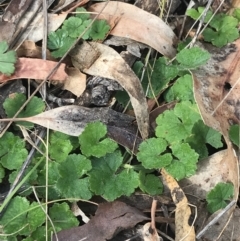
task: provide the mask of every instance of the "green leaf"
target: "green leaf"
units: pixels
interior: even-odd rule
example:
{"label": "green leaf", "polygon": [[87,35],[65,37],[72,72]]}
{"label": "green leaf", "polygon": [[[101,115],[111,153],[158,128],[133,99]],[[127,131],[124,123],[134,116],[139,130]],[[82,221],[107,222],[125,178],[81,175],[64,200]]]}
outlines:
{"label": "green leaf", "polygon": [[73,38],[77,38],[79,36],[79,32],[78,31],[80,27],[81,26],[83,21],[80,18],[76,17],[71,17],[69,18],[63,22],[63,24],[62,29],[66,31],[67,33],[68,31],[68,36],[72,37]]}
{"label": "green leaf", "polygon": [[238,38],[239,36],[239,32],[237,28],[238,23],[237,19],[231,16],[228,16],[224,14],[219,14],[214,17],[210,23],[211,28],[206,28],[203,33],[204,39],[206,41],[210,42],[214,45],[218,47],[222,47],[228,43],[232,42]]}
{"label": "green leaf", "polygon": [[16,52],[12,50],[11,51],[7,51],[8,49],[8,45],[6,41],[2,41],[4,42],[0,42],[0,72],[4,74],[9,75],[13,74],[15,70],[15,68],[14,64],[15,64],[17,60],[16,56]]}
{"label": "green leaf", "polygon": [[162,194],[163,190],[163,185],[159,177],[156,176],[152,174],[147,174],[142,171],[139,174],[140,181],[140,185],[139,186],[142,191],[149,194],[153,196]]}
{"label": "green leaf", "polygon": [[207,208],[210,213],[213,213],[220,209],[221,209],[227,206],[226,200],[228,202],[233,195],[234,193],[234,187],[232,183],[218,183],[207,195],[206,199],[208,203]]}
{"label": "green leaf", "polygon": [[237,9],[234,9],[233,13],[233,17],[234,17],[239,20],[237,21],[240,21],[240,8],[235,8]]}
{"label": "green leaf", "polygon": [[168,102],[170,102],[174,100],[183,101],[188,100],[194,102],[193,89],[193,85],[192,76],[188,74],[177,79],[177,80],[171,88],[169,89],[168,90],[165,95],[165,100]]}
{"label": "green leaf", "polygon": [[221,134],[215,130],[205,125],[202,120],[198,120],[200,121],[196,122],[192,130],[192,135],[186,140],[190,145],[199,155],[199,159],[202,159],[208,157],[208,150],[206,146],[206,142],[215,148],[220,148],[224,145],[223,144],[221,140]]}
{"label": "green leaf", "polygon": [[27,211],[29,208],[29,201],[25,198],[17,196],[12,199],[8,207],[4,213],[2,218],[0,220],[0,225],[2,225],[3,231],[5,234],[9,234],[18,232],[23,232],[26,228],[28,224],[27,223]]}
{"label": "green leaf", "polygon": [[2,166],[1,164],[0,166],[0,183],[2,183],[2,181],[5,176],[5,170]]}
{"label": "green leaf", "polygon": [[8,168],[6,169],[12,170],[20,168],[22,164],[25,160],[27,157],[28,153],[26,149],[25,148],[25,142],[17,136],[15,136],[11,133],[10,132],[6,132],[1,138],[0,145],[0,161],[3,167]]}
{"label": "green leaf", "polygon": [[157,137],[161,137],[167,140],[169,143],[180,142],[190,136],[191,134],[192,129],[194,125],[201,117],[198,111],[197,105],[192,103],[188,101],[182,101],[175,106],[174,110],[168,110],[166,111],[162,114],[157,117],[156,122],[158,126],[156,128],[156,135]]}
{"label": "green leaf", "polygon": [[[91,20],[83,20],[77,17],[70,17],[70,18],[64,21],[62,29],[68,32],[68,36],[74,39],[78,38],[85,30],[88,26],[90,24]],[[87,39],[89,38],[89,34],[91,30],[90,28],[87,32],[87,33],[84,34],[83,39]]]}
{"label": "green leaf", "polygon": [[51,53],[53,57],[58,58],[64,56],[64,55],[70,48],[73,44],[75,40],[75,38],[72,38],[69,36],[67,31],[63,29],[59,29],[55,32],[51,32],[48,36],[48,48],[55,51],[51,52]]}
{"label": "green leaf", "polygon": [[[27,236],[31,234],[36,228],[42,225],[45,221],[46,215],[44,211],[42,209],[37,202],[33,202],[29,207],[29,211],[27,214],[27,226],[24,230],[20,232],[21,234]],[[43,208],[45,208],[44,205]]]}
{"label": "green leaf", "polygon": [[76,13],[76,16],[78,18],[79,18],[83,21],[90,19],[90,13],[88,13],[86,9],[82,7],[78,8],[76,10],[77,15]]}
{"label": "green leaf", "polygon": [[190,49],[184,49],[179,52],[176,56],[176,59],[179,63],[181,68],[188,69],[195,69],[205,64],[206,64],[210,57],[210,54],[206,51],[198,47],[194,47]]}
{"label": "green leaf", "polygon": [[[198,7],[198,10],[191,8],[193,9],[189,9],[186,11],[186,15],[189,16],[195,20],[199,19],[200,15],[202,14],[205,9],[204,7]],[[204,19],[204,23],[207,23],[209,21],[213,14],[212,11],[207,11],[207,13]]]}
{"label": "green leaf", "polygon": [[157,169],[168,166],[171,162],[172,161],[172,157],[170,153],[165,154],[163,153],[166,149],[168,144],[167,143],[164,139],[160,138],[150,138],[141,143],[139,147],[139,151],[137,154],[137,158],[142,164],[146,169],[150,169],[155,168]]}
{"label": "green leaf", "polygon": [[94,22],[91,29],[90,36],[93,40],[104,40],[104,39],[109,31],[110,30],[110,26],[108,24],[106,20],[99,20]]}
{"label": "green leaf", "polygon": [[109,138],[105,138],[107,131],[106,125],[105,125],[100,122],[92,122],[94,123],[89,123],[85,128],[83,132],[79,137],[80,148],[83,154],[89,157],[89,156],[93,156],[98,157],[105,156],[107,152],[108,153],[114,152],[118,146],[117,143],[116,143]]}
{"label": "green leaf", "polygon": [[127,195],[128,196],[133,193],[135,189],[139,184],[139,178],[137,173],[132,169],[125,169],[122,171],[118,170],[118,169],[122,163],[122,157],[120,152],[116,150],[116,152],[108,154],[103,157],[99,158],[94,158],[92,161],[93,168],[89,173],[89,180],[90,188],[96,195],[100,195],[108,201],[112,201],[119,197],[123,195]]}
{"label": "green leaf", "polygon": [[58,132],[52,132],[49,139],[50,140],[49,149],[49,153],[51,158],[56,160],[57,162],[61,162],[65,160],[70,152],[72,151],[73,147],[70,140],[66,138],[68,135]]}
{"label": "green leaf", "polygon": [[48,182],[48,199],[51,200],[55,200],[60,198],[60,194],[58,190],[56,188],[56,183],[59,178],[60,178],[59,169],[58,169],[60,164],[54,161],[52,161],[48,163],[47,168],[48,178],[46,175],[46,165],[44,165],[39,172],[38,179],[37,177],[38,184],[39,186],[37,190],[40,197],[45,198],[46,196],[46,187],[45,189],[46,182],[46,178]]}
{"label": "green leaf", "polygon": [[90,170],[91,170],[91,162],[85,156],[73,154],[69,155],[67,159],[59,165],[58,169],[59,169],[60,178],[58,180],[56,184],[57,189],[61,194],[64,198],[77,198],[86,199],[86,200],[90,199],[92,195],[90,191],[89,192],[88,182],[88,178],[80,179],[79,178],[81,177]]}
{"label": "green leaf", "polygon": [[[20,93],[21,94],[16,94],[10,98],[8,98],[4,101],[3,106],[7,115],[9,118],[13,117],[16,113],[26,101],[26,97],[25,95]],[[29,102],[24,110],[20,112],[20,113],[17,117],[19,118],[24,117],[28,117],[36,115],[40,113],[44,110],[45,106],[43,100],[37,97],[33,97]],[[20,121],[15,123],[24,126],[29,129],[34,127],[34,124],[29,122]]]}
{"label": "green leaf", "polygon": [[178,143],[180,144],[175,144],[169,147],[172,149],[172,155],[179,159],[174,161],[170,166],[166,167],[166,169],[172,176],[178,180],[180,180],[185,177],[188,177],[194,174],[195,174],[197,167],[196,163],[197,163],[199,155],[186,143]]}
{"label": "green leaf", "polygon": [[[77,226],[79,223],[76,217],[74,216],[67,203],[64,202],[60,204],[56,203],[50,208],[49,209],[49,215],[53,223],[55,228],[59,231],[64,229],[68,229],[72,227]],[[49,222],[48,226],[51,225]]]}
{"label": "green leaf", "polygon": [[239,129],[239,125],[232,125],[231,127],[230,125],[229,135],[230,139],[235,145],[239,147],[240,134]]}
{"label": "green leaf", "polygon": [[166,58],[162,57],[159,58],[159,59],[154,62],[155,61],[149,61],[146,72],[145,73],[142,84],[144,89],[147,94],[148,97],[152,98],[168,87],[169,81],[173,79],[177,76],[178,72],[178,68],[177,66],[172,64],[168,64]]}

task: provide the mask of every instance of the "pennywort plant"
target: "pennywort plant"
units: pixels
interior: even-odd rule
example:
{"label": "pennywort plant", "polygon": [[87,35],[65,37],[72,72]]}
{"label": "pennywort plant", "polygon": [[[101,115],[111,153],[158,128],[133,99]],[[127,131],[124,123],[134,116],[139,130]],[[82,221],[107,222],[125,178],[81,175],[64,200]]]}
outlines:
{"label": "pennywort plant", "polygon": [[[192,88],[192,79],[187,69],[194,69],[207,61],[209,54],[199,48],[193,48],[188,50],[183,50],[178,54],[175,62],[169,64],[165,58],[158,58],[152,72],[152,85],[156,93],[149,93],[150,96],[163,91],[166,102],[177,100],[178,102],[172,110],[167,110],[156,118],[155,137],[151,137],[140,144],[136,163],[126,162],[122,152],[114,141],[107,137],[107,129],[105,125],[99,122],[89,123],[79,137],[73,137],[57,132],[51,132],[49,137],[48,152],[51,161],[47,163],[43,162],[30,177],[25,184],[26,187],[35,186],[36,194],[43,203],[37,203],[28,198],[32,192],[31,188],[12,199],[10,204],[0,222],[6,239],[10,236],[30,241],[39,235],[45,227],[46,223],[43,210],[46,193],[46,172],[48,172],[48,202],[61,199],[68,200],[90,199],[95,195],[101,196],[108,201],[112,201],[123,195],[129,196],[137,189],[151,195],[160,195],[164,189],[160,178],[153,173],[163,167],[178,180],[193,175],[196,170],[198,160],[209,155],[206,143],[216,148],[222,147],[221,134],[203,124],[193,97]],[[3,136],[1,161],[0,172],[0,178],[6,179],[6,173],[10,172],[9,181],[11,183],[26,157],[28,152],[23,141],[12,133],[8,132]],[[78,225],[78,221],[71,213],[69,206],[66,202],[49,206],[49,217],[54,220],[54,227],[48,223],[48,233],[54,232],[54,228],[58,231],[67,228]],[[23,94],[16,94],[12,99],[7,99],[3,105],[8,116],[13,116],[25,100]],[[35,115],[43,111],[44,105],[40,98],[34,97],[19,116]],[[58,223],[56,217],[63,212],[67,213],[63,215],[68,224]],[[29,167],[29,171],[42,156],[37,154]],[[164,84],[154,86],[160,76]],[[35,220],[31,219],[33,211],[37,214]],[[13,158],[18,160],[18,165],[12,163]],[[13,152],[5,154],[10,148]],[[25,127],[32,128],[29,124]],[[174,84],[169,84],[174,80]],[[15,217],[16,212],[19,216]],[[157,66],[162,70],[160,72]]]}
{"label": "pennywort plant", "polygon": [[53,57],[58,58],[63,56],[70,48],[79,36],[86,30],[87,30],[82,37],[83,40],[103,40],[106,36],[110,29],[110,27],[106,20],[98,20],[94,21],[92,25],[90,26],[91,21],[89,13],[82,7],[76,9],[77,14],[74,16],[72,16],[65,20],[61,28],[54,32],[51,32],[48,36],[48,48],[53,51],[51,53]]}

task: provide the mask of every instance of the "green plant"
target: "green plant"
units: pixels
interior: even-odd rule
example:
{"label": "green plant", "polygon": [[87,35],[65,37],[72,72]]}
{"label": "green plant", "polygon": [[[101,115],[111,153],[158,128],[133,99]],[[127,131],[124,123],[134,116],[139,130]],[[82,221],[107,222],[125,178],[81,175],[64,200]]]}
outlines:
{"label": "green plant", "polygon": [[229,134],[230,140],[237,146],[239,147],[240,134],[239,131],[239,125],[233,125],[230,127]]}
{"label": "green plant", "polygon": [[[209,60],[210,54],[206,51],[198,47],[195,47],[190,49],[183,49],[177,54],[175,62],[169,63],[165,57],[161,57],[156,60],[152,59],[149,62],[143,76],[142,85],[148,97],[152,98],[158,95],[168,88],[171,81],[173,81],[177,76],[181,76],[187,74],[188,74],[189,70],[194,69],[204,64]],[[140,80],[144,70],[144,64],[140,61],[138,61],[134,64],[133,69]],[[190,77],[185,76],[189,79],[188,82],[190,82]],[[192,90],[189,94],[192,95]],[[189,86],[192,83],[188,83]],[[170,98],[173,99],[173,97]]]}
{"label": "green plant", "polygon": [[14,64],[15,64],[17,60],[16,56],[16,52],[12,50],[8,51],[8,47],[9,47],[6,41],[2,41],[4,42],[0,42],[0,72],[4,74],[9,75],[13,74],[15,70],[15,68]]}
{"label": "green plant", "polygon": [[105,20],[97,20],[90,26],[91,21],[89,13],[85,9],[81,7],[76,9],[76,12],[80,12],[79,13],[65,20],[61,28],[54,32],[51,32],[48,36],[48,49],[53,50],[51,53],[53,57],[57,58],[61,57],[65,54],[80,35],[86,30],[86,31],[81,38],[85,40],[89,39],[96,40],[103,40],[111,28]]}
{"label": "green plant", "polygon": [[[218,47],[222,47],[228,43],[232,42],[238,38],[239,36],[239,32],[238,28],[239,20],[238,15],[239,17],[239,10],[235,10],[235,13],[234,13],[236,17],[226,15],[226,14],[222,13],[216,14],[211,20],[212,15],[213,15],[212,11],[208,11],[208,12],[204,21],[204,23],[207,23],[210,19],[209,26],[203,32],[203,36],[205,41],[210,42],[214,45]],[[187,15],[191,17],[195,20],[199,19],[200,16],[204,10],[204,8],[199,6],[198,10],[194,9],[191,9],[187,11]]]}
{"label": "green plant", "polygon": [[227,201],[229,201],[232,196],[233,198],[234,191],[234,187],[232,183],[218,183],[207,195],[206,199],[208,203],[207,208],[210,213],[213,213],[220,209],[221,209],[227,206],[226,200]]}
{"label": "green plant", "polygon": [[[23,94],[18,94],[18,93],[8,98],[4,101],[3,106],[8,117],[11,118],[12,118],[25,102],[26,100],[26,96]],[[27,117],[36,115],[40,113],[44,110],[45,106],[44,102],[39,98],[37,97],[33,97],[29,102],[24,110],[21,111],[17,117],[19,118],[23,117]],[[16,123],[30,129],[34,127],[34,124],[33,124],[29,122],[19,121],[21,122],[18,122]]]}

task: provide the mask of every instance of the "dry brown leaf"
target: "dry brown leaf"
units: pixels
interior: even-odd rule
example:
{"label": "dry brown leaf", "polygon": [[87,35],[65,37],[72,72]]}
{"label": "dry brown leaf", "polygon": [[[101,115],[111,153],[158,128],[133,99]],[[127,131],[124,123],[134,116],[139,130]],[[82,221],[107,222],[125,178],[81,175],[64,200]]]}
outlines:
{"label": "dry brown leaf", "polygon": [[[133,207],[129,206],[124,203],[117,201],[110,203],[106,203],[100,204],[98,209],[96,212],[94,217],[86,224],[79,227],[75,227],[67,230],[63,230],[57,233],[58,241],[75,241],[84,240],[87,236],[86,240],[93,241],[103,241],[111,239],[115,235],[122,230],[133,227],[138,223],[148,219],[144,214],[137,209]],[[54,234],[53,236],[53,240],[57,240]]]}
{"label": "dry brown leaf", "polygon": [[176,206],[175,215],[175,223],[176,227],[175,234],[175,241],[181,241],[179,240],[190,241],[195,241],[195,234],[194,227],[189,226],[189,219],[191,214],[191,210],[188,204],[188,201],[184,193],[174,178],[167,173],[165,169],[162,169],[161,171],[163,178],[164,181],[168,187],[170,189],[172,198]]}
{"label": "dry brown leaf", "polygon": [[240,95],[240,78],[239,80],[240,72],[240,39],[235,42],[221,49],[214,48],[208,49],[211,54],[211,58],[206,65],[193,72],[194,80],[194,93],[196,101],[198,105],[204,121],[207,125],[221,132],[225,139],[228,147],[227,151],[228,159],[226,160],[229,171],[228,180],[234,184],[235,194],[236,199],[238,195],[239,186],[238,177],[239,177],[238,170],[238,162],[228,135],[230,125],[239,123],[240,117],[239,101]]}
{"label": "dry brown leaf", "polygon": [[[110,33],[112,35],[133,39],[134,40],[145,44],[155,49],[163,55],[171,58],[175,56],[176,51],[173,46],[176,41],[176,37],[174,33],[171,28],[158,17],[143,10],[131,4],[115,1],[110,1],[101,13],[99,18],[108,20],[109,24],[116,23],[116,26],[113,27]],[[96,12],[99,13],[102,9],[105,3],[96,3],[91,6],[88,10],[92,12]]]}
{"label": "dry brown leaf", "polygon": [[[218,166],[223,165],[227,169],[225,170],[221,169],[219,173],[225,181],[232,182],[234,186],[234,200],[237,201],[239,192],[239,170],[238,161],[235,152],[229,139],[228,132],[231,124],[239,124],[240,116],[239,106],[240,88],[240,82],[239,78],[240,74],[240,40],[238,40],[233,43],[226,46],[220,49],[213,47],[208,47],[208,50],[211,54],[211,58],[206,65],[193,72],[194,82],[194,95],[204,121],[207,125],[219,131],[223,134],[227,145],[227,149],[225,154],[225,158],[219,160]],[[222,219],[220,226],[224,229],[232,213],[234,208],[231,208],[225,215],[228,219]],[[220,229],[214,234],[216,239],[220,233]]]}
{"label": "dry brown leaf", "polygon": [[86,75],[80,72],[78,69],[74,68],[66,68],[66,73],[67,71],[68,76],[64,84],[63,89],[67,90],[71,92],[78,97],[83,93],[86,88]]}
{"label": "dry brown leaf", "polygon": [[[57,62],[39,59],[27,58],[19,58],[15,66],[15,71],[13,75],[9,76],[3,75],[5,74],[0,74],[0,83],[4,83],[10,80],[22,78],[41,79],[45,79],[53,68],[56,66]],[[49,80],[54,81],[58,83],[64,83],[67,77],[67,75],[65,71],[65,64],[61,64],[60,66],[55,73],[51,76]]]}
{"label": "dry brown leaf", "polygon": [[[116,51],[109,47],[105,45],[96,42],[92,42],[88,44],[86,43],[78,46],[71,52],[72,60],[74,67],[79,69],[83,72],[95,76],[100,76],[102,77],[116,80],[127,92],[130,98],[135,114],[139,129],[143,139],[148,138],[149,124],[149,119],[148,108],[145,96],[140,82],[138,78],[128,65]],[[82,58],[83,56],[94,57],[91,59]],[[90,54],[91,49],[94,55]]]}
{"label": "dry brown leaf", "polygon": [[[38,58],[42,58],[42,48],[36,45],[35,42],[29,40],[25,40],[21,45],[16,51],[18,57],[23,57]],[[56,59],[52,57],[49,50],[47,50],[46,53],[47,54],[46,59],[49,60],[54,60]]]}
{"label": "dry brown leaf", "polygon": [[213,47],[207,49],[211,54],[211,58],[206,65],[193,72],[194,82],[194,91],[195,97],[204,121],[207,125],[222,132],[225,138],[228,138],[228,134],[229,126],[233,124],[238,124],[240,119],[240,110],[238,105],[240,94],[240,82],[239,78],[240,74],[240,39],[235,42],[221,49]]}

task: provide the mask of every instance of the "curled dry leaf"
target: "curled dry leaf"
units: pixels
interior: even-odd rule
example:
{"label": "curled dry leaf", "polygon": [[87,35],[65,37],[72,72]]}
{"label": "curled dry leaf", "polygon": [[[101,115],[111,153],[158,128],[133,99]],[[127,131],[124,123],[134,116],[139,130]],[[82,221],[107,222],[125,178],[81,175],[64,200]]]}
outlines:
{"label": "curled dry leaf", "polygon": [[172,198],[176,206],[175,215],[175,223],[176,227],[175,234],[175,241],[181,241],[179,240],[190,241],[196,241],[194,227],[189,226],[189,219],[191,214],[191,210],[188,204],[188,201],[184,193],[174,178],[167,173],[165,169],[162,169],[161,171],[163,178],[164,181],[170,190]]}
{"label": "curled dry leaf", "polygon": [[[121,37],[126,37],[145,44],[153,48],[165,56],[170,57],[174,57],[176,52],[173,46],[176,40],[176,37],[171,28],[158,17],[143,10],[131,4],[115,1],[110,1],[101,13],[99,18],[108,20],[109,24],[113,23],[117,25],[113,27],[110,34]],[[92,12],[100,13],[105,3],[98,3],[92,5],[88,10]]]}
{"label": "curled dry leaf", "polygon": [[[109,47],[105,45],[94,42],[88,43],[90,44],[85,43],[77,47],[71,52],[72,60],[74,67],[79,69],[83,72],[95,76],[100,76],[102,77],[116,80],[127,92],[130,98],[135,114],[139,129],[143,139],[148,138],[149,124],[149,119],[148,108],[145,96],[140,82],[138,78],[128,65],[116,51]],[[88,51],[92,51],[94,54],[92,59],[90,58],[86,59],[84,56],[92,57],[91,56]]]}
{"label": "curled dry leaf", "polygon": [[[45,79],[53,68],[55,67],[57,63],[53,61],[44,60],[40,59],[24,58],[19,58],[17,62],[15,67],[16,67],[14,74],[10,76],[7,76],[3,74],[0,74],[0,83],[4,83],[10,80],[22,78],[43,79]],[[61,64],[55,73],[51,76],[49,80],[54,81],[58,83],[64,83],[67,77],[67,75],[65,71],[65,64]]]}

